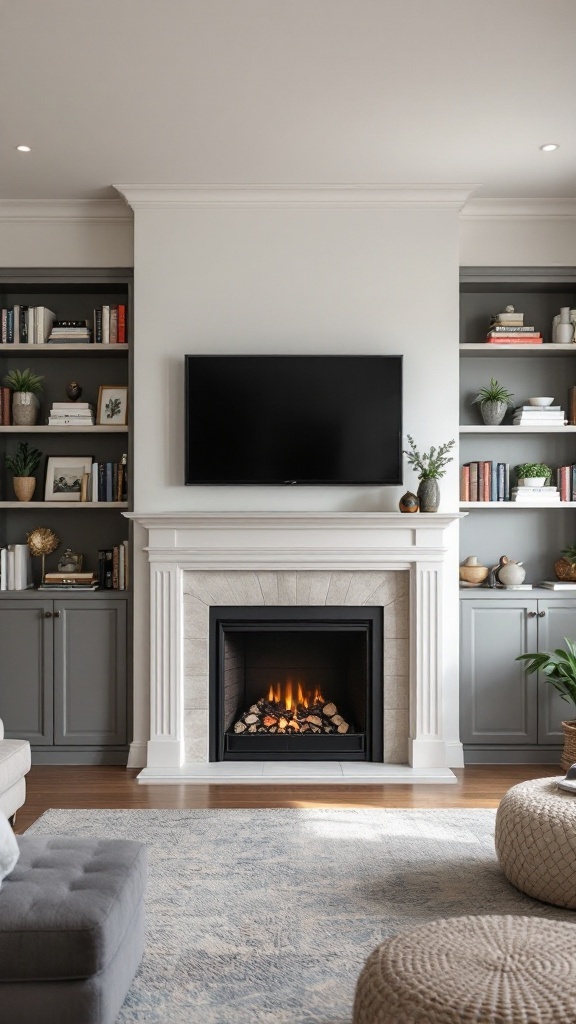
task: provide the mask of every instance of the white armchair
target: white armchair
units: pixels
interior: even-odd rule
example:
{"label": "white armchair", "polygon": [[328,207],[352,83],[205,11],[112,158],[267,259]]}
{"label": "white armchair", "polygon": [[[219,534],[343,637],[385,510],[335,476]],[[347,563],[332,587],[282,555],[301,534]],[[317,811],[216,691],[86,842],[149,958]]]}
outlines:
{"label": "white armchair", "polygon": [[0,718],[0,808],[13,823],[18,809],[24,804],[26,792],[25,776],[30,769],[31,763],[31,754],[29,742],[25,740],[11,739],[4,739],[4,727]]}

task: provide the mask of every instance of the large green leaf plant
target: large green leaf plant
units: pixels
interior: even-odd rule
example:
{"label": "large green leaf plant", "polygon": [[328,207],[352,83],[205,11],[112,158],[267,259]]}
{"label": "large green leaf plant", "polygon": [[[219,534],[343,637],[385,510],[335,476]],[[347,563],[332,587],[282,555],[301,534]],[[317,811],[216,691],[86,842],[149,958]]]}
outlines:
{"label": "large green leaf plant", "polygon": [[547,652],[528,653],[518,656],[515,660],[527,662],[526,669],[527,673],[542,672],[545,680],[553,685],[560,694],[562,699],[574,705],[576,710],[576,641],[564,637],[567,650],[560,648],[551,653]]}

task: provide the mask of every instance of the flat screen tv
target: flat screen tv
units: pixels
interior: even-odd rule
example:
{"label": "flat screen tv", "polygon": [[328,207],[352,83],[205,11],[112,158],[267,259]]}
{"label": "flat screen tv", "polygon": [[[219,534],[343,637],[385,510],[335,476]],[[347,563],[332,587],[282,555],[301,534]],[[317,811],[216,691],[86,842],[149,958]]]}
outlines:
{"label": "flat screen tv", "polygon": [[288,355],[254,356],[221,356],[187,355],[185,367],[186,389],[186,431],[185,482],[189,485],[395,485],[402,484],[402,357],[393,355],[294,356]]}

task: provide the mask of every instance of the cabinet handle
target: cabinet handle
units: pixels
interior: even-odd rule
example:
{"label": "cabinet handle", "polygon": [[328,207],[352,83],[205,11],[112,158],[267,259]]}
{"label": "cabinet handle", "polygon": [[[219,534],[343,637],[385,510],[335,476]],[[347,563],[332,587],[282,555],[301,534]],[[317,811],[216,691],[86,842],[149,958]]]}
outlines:
{"label": "cabinet handle", "polygon": [[542,611],[538,612],[538,617],[543,618],[541,617],[545,617],[546,613],[545,611]]}
{"label": "cabinet handle", "polygon": [[533,618],[531,617],[536,617],[537,613],[534,611],[528,611],[527,613],[527,617]]}
{"label": "cabinet handle", "polygon": [[52,612],[48,611],[47,610],[44,614],[44,617],[47,618],[51,618],[52,616]]}
{"label": "cabinet handle", "polygon": [[61,612],[58,610],[54,612],[54,616],[55,618],[59,618],[61,616]]}

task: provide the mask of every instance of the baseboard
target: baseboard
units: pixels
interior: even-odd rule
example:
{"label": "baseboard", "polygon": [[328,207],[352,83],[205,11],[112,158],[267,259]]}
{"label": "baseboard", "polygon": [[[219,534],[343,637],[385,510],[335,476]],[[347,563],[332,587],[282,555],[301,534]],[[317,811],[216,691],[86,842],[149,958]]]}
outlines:
{"label": "baseboard", "polygon": [[130,745],[127,766],[129,768],[145,768],[147,761],[147,741],[133,741]]}
{"label": "baseboard", "polygon": [[128,754],[127,748],[108,749],[78,750],[71,751],[64,749],[44,749],[32,747],[32,765],[122,765],[126,766]]}
{"label": "baseboard", "polygon": [[560,762],[562,747],[520,747],[516,748],[492,746],[477,747],[469,745],[464,745],[464,765],[480,764],[536,764],[557,765],[561,775]]}

